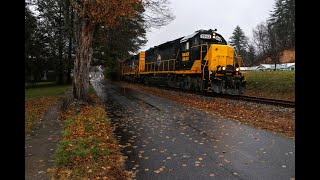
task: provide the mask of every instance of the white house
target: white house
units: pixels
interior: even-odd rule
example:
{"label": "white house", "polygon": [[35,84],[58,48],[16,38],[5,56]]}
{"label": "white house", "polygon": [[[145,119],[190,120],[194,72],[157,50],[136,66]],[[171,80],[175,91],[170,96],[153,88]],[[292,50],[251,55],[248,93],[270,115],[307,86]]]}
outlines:
{"label": "white house", "polygon": [[[260,64],[259,66],[245,67],[240,67],[240,70],[243,71],[270,71],[275,69],[275,64]],[[279,70],[295,70],[295,63],[284,63],[280,64],[276,64],[276,69]]]}
{"label": "white house", "polygon": [[91,66],[89,70],[89,77],[90,79],[95,78],[102,78],[104,77],[103,72],[103,67],[101,66]]}
{"label": "white house", "polygon": [[257,67],[259,66],[254,66],[250,67],[240,67],[240,70],[243,71],[257,71],[258,70]]}

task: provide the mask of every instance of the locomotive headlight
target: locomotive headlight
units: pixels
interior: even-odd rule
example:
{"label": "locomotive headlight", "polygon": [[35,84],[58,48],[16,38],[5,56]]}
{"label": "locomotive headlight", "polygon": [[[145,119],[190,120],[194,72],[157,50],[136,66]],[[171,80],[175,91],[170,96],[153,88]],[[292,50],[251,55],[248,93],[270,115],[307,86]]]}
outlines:
{"label": "locomotive headlight", "polygon": [[222,69],[223,71],[227,68],[223,66]]}
{"label": "locomotive headlight", "polygon": [[236,71],[239,71],[239,68],[236,68]]}

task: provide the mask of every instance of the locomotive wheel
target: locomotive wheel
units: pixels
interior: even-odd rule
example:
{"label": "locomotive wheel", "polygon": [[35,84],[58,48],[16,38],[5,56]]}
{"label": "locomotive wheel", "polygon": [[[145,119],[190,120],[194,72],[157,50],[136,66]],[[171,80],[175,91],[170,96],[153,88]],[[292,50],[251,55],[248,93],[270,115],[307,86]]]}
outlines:
{"label": "locomotive wheel", "polygon": [[184,89],[187,90],[191,90],[191,84],[192,84],[190,76],[188,76],[184,78]]}
{"label": "locomotive wheel", "polygon": [[198,91],[203,92],[204,90],[204,82],[201,77],[198,77],[197,80],[197,87]]}
{"label": "locomotive wheel", "polygon": [[223,79],[221,86],[221,92],[222,94],[226,94],[226,92],[225,81]]}
{"label": "locomotive wheel", "polygon": [[222,92],[222,85],[221,81],[217,80],[213,80],[211,83],[212,90],[216,93],[218,93],[218,94]]}
{"label": "locomotive wheel", "polygon": [[169,87],[175,87],[175,85],[174,76],[169,76],[167,79],[168,83],[167,83]]}
{"label": "locomotive wheel", "polygon": [[192,84],[191,85],[192,87],[190,88],[194,91],[197,91],[198,88],[197,79],[196,77],[192,77],[191,80]]}
{"label": "locomotive wheel", "polygon": [[184,81],[183,77],[179,77],[177,78],[178,80],[178,86],[180,89],[184,89]]}
{"label": "locomotive wheel", "polygon": [[244,94],[246,89],[246,84],[245,83],[241,83],[239,87],[239,94]]}

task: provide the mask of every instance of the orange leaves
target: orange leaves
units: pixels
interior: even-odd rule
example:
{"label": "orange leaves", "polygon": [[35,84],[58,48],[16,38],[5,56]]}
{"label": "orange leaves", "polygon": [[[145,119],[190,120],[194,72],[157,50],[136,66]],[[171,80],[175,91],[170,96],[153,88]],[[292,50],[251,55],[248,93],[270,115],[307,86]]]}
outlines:
{"label": "orange leaves", "polygon": [[84,177],[92,179],[107,177],[109,179],[120,179],[128,176],[123,167],[122,166],[122,159],[118,144],[113,136],[112,130],[110,122],[105,122],[107,117],[104,108],[100,103],[98,97],[94,96],[90,96],[94,102],[93,105],[81,106],[69,106],[69,109],[64,112],[61,117],[64,117],[65,121],[65,131],[68,132],[63,135],[63,140],[59,143],[65,144],[61,157],[64,157],[60,160],[65,161],[62,171],[68,169],[72,172],[69,179],[80,179]]}
{"label": "orange leaves", "polygon": [[110,27],[116,26],[120,18],[129,18],[135,16],[137,9],[141,4],[141,1],[137,0],[94,0],[92,1],[86,0],[82,3],[77,3],[76,1],[72,1],[72,5],[73,7],[80,16],[87,16],[89,17],[89,21],[97,23],[102,23]]}
{"label": "orange leaves", "polygon": [[25,100],[25,133],[27,134],[31,132],[33,128],[34,128],[39,124],[48,108],[52,106],[58,99],[58,97],[45,97],[41,98],[31,99]]}

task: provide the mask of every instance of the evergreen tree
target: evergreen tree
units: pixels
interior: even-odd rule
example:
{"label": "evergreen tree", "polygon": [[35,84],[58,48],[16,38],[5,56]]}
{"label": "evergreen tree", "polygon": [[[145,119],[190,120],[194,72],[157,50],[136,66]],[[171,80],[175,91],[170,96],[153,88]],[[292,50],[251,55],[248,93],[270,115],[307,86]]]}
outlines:
{"label": "evergreen tree", "polygon": [[245,61],[245,64],[248,64],[247,52],[248,46],[248,39],[245,35],[243,31],[240,27],[241,26],[236,26],[236,28],[234,30],[233,34],[230,38],[230,42],[229,40],[230,45],[234,47],[237,54],[242,56],[244,61]]}
{"label": "evergreen tree", "polygon": [[36,33],[37,24],[36,19],[30,10],[26,2],[25,7],[25,77],[26,79],[24,80],[28,81],[30,76],[32,76],[32,70],[33,70],[32,66],[32,62],[35,57],[35,49],[34,45],[35,45],[34,41],[35,31]]}
{"label": "evergreen tree", "polygon": [[[130,57],[130,53],[137,53],[140,47],[146,43],[146,32],[144,24],[144,20],[142,17],[142,13],[136,17],[131,19],[123,20],[118,27],[112,29],[108,28],[104,28],[99,31],[94,41],[94,49],[93,60],[92,64],[97,65],[105,65],[107,71],[106,74],[108,77],[111,74],[116,76],[119,76],[118,72],[119,68],[119,62]],[[119,78],[115,77],[113,78]]]}
{"label": "evergreen tree", "polygon": [[273,27],[276,36],[277,44],[283,49],[279,49],[279,51],[288,48],[294,47],[295,45],[295,0],[276,0],[274,9],[269,20]]}
{"label": "evergreen tree", "polygon": [[64,77],[66,76],[67,66],[68,65],[67,50],[68,50],[66,45],[68,41],[68,32],[65,25],[65,0],[44,0],[42,1],[37,1],[37,5],[39,13],[40,22],[39,23],[41,26],[43,32],[48,41],[47,47],[50,52],[49,58],[51,63],[51,69],[55,71],[56,75],[56,81],[60,84],[64,83]]}
{"label": "evergreen tree", "polygon": [[47,57],[48,53],[46,46],[47,42],[47,40],[36,17],[29,8],[28,2],[27,4],[26,2],[25,9],[25,75],[26,81],[39,81],[41,78],[43,74],[48,68],[48,61]]}

